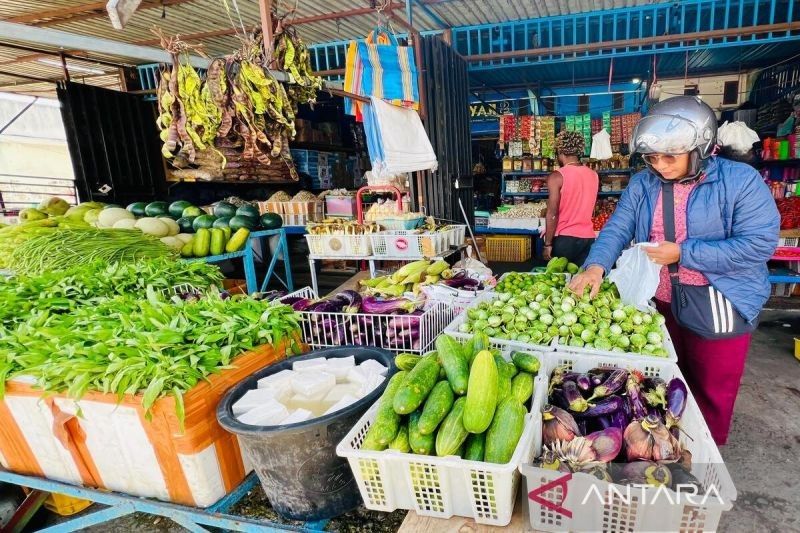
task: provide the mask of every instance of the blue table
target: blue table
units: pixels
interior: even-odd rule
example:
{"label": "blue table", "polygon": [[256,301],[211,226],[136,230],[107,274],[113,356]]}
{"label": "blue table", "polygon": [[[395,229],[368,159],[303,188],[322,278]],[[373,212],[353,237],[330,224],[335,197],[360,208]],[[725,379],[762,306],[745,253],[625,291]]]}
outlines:
{"label": "blue table", "polygon": [[[244,271],[248,294],[252,294],[258,291],[264,292],[270,280],[273,276],[290,292],[294,290],[293,280],[291,272],[288,243],[286,236],[287,232],[283,227],[279,229],[257,231],[251,232],[243,250],[219,255],[186,259],[188,261],[201,261],[209,263],[216,263],[241,258],[243,262]],[[272,255],[264,279],[259,288],[255,266],[255,254],[253,248],[255,240],[260,241],[264,250],[269,250],[269,237],[280,235],[278,247]],[[282,255],[285,275],[283,279],[275,272],[278,260]]]}

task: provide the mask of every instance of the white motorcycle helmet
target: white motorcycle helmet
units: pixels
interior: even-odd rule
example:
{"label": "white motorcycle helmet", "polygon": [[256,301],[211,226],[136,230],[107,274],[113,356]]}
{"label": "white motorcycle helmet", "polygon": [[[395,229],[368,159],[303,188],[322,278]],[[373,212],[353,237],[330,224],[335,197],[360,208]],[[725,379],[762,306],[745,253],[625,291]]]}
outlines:
{"label": "white motorcycle helmet", "polygon": [[[653,106],[648,115],[642,118],[633,130],[630,143],[630,153],[679,155],[685,153],[690,153],[689,174],[679,181],[688,181],[697,178],[702,174],[706,161],[714,152],[717,136],[717,119],[715,113],[705,102],[694,96],[677,96],[660,102]],[[659,174],[645,159],[645,163],[654,173]]]}

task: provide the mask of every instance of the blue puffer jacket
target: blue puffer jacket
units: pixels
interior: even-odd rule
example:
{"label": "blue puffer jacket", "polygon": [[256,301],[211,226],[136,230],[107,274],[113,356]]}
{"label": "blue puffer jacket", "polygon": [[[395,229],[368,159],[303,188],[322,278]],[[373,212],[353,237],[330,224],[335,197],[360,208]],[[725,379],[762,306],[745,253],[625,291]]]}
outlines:
{"label": "blue puffer jacket", "polygon": [[[713,156],[707,163],[705,179],[697,185],[690,195],[687,207],[687,239],[681,245],[681,265],[702,272],[712,285],[726,297],[745,319],[752,322],[758,315],[770,292],[766,262],[772,256],[778,243],[780,220],[774,199],[759,173],[750,166]],[[623,250],[634,238],[635,242],[649,242],[654,210],[662,184],[655,174],[647,169],[633,176],[616,209],[592,247],[584,266],[601,265],[607,274]]]}

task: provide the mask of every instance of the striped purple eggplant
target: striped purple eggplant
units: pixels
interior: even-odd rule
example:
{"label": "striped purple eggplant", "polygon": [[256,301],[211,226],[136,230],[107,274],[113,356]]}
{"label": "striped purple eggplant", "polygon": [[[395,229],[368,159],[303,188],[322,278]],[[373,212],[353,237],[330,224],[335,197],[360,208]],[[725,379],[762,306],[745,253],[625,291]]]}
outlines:
{"label": "striped purple eggplant", "polygon": [[585,418],[603,416],[609,416],[618,411],[622,411],[624,402],[623,398],[619,396],[611,396],[593,404],[586,410],[582,412],[577,412],[575,415],[576,418]]}
{"label": "striped purple eggplant", "polygon": [[586,399],[583,398],[575,382],[571,381],[567,381],[563,383],[562,390],[569,405],[569,409],[577,413],[583,412],[589,409],[589,404]]}
{"label": "striped purple eggplant", "polygon": [[681,418],[686,406],[688,395],[688,391],[684,382],[678,378],[674,378],[667,384],[666,397],[666,421],[667,427],[672,427],[676,425]]}
{"label": "striped purple eggplant", "polygon": [[643,403],[640,390],[641,378],[637,372],[630,372],[627,380],[626,387],[627,396],[631,411],[631,418],[634,420],[644,419],[648,413]]}
{"label": "striped purple eggplant", "polygon": [[595,399],[607,397],[617,392],[625,386],[628,375],[628,371],[621,369],[616,369],[609,374],[604,382],[594,388],[592,396],[587,400],[590,402]]}
{"label": "striped purple eggplant", "polygon": [[591,380],[589,376],[585,374],[578,374],[575,379],[576,384],[581,391],[587,391],[591,390],[592,386]]}

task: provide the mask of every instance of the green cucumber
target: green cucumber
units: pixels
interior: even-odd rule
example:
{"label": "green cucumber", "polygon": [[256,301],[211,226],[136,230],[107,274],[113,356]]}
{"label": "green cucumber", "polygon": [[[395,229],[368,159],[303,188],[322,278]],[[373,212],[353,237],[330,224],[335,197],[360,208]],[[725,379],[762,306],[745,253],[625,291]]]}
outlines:
{"label": "green cucumber", "polygon": [[420,434],[432,434],[447,415],[453,406],[454,400],[454,395],[449,381],[439,381],[434,387],[425,402],[418,424]]}
{"label": "green cucumber", "polygon": [[524,405],[532,396],[534,389],[534,378],[532,374],[525,372],[520,372],[512,379],[511,390],[511,395]]}
{"label": "green cucumber", "polygon": [[507,372],[503,369],[498,369],[498,390],[497,401],[498,405],[506,398],[510,396],[512,387],[512,379]]}
{"label": "green cucumber", "polygon": [[465,441],[469,433],[464,426],[463,421],[467,399],[466,397],[460,397],[455,402],[452,409],[440,426],[436,436],[436,455],[441,457],[451,455],[456,455],[459,449]]}
{"label": "green cucumber", "polygon": [[511,459],[523,432],[526,412],[522,404],[513,397],[509,397],[500,404],[489,428],[486,435],[484,462],[503,464],[508,463]]}
{"label": "green cucumber", "polygon": [[222,229],[218,228],[211,228],[210,250],[210,255],[215,256],[223,254],[224,250],[225,241],[224,240],[224,233]]}
{"label": "green cucumber", "polygon": [[395,358],[395,364],[399,370],[411,371],[422,358],[418,355],[406,353],[400,353]]}
{"label": "green cucumber", "polygon": [[517,366],[518,369],[529,373],[535,375],[538,373],[540,366],[540,361],[535,355],[524,352],[516,351],[511,354],[513,363]]}
{"label": "green cucumber", "polygon": [[465,451],[464,460],[483,461],[484,458],[486,433],[474,434],[471,433],[468,437],[465,444]]}
{"label": "green cucumber", "polygon": [[430,455],[434,452],[435,446],[435,437],[433,434],[425,435],[421,434],[418,430],[418,422],[421,416],[421,411],[417,410],[409,415],[408,432],[409,445],[414,453],[422,455]]}
{"label": "green cucumber", "polygon": [[472,353],[468,354],[470,367],[475,357],[480,351],[487,350],[491,347],[491,344],[488,335],[487,335],[481,331],[474,334],[472,340]]}
{"label": "green cucumber", "polygon": [[393,399],[409,374],[403,370],[395,374],[390,380],[384,392],[379,401],[379,404],[375,418],[366,435],[363,443],[361,449],[375,450],[379,451],[385,449],[395,438],[399,430],[401,418],[394,410],[393,405]]}
{"label": "green cucumber", "polygon": [[398,431],[394,439],[389,445],[389,449],[396,450],[405,453],[409,453],[411,450],[409,443],[409,437],[408,430],[407,426],[401,426]]}
{"label": "green cucumber", "polygon": [[498,393],[498,378],[499,374],[495,360],[491,352],[487,350],[483,350],[476,355],[471,368],[469,379],[463,423],[465,428],[472,433],[482,433],[488,428],[492,420],[497,403]]}
{"label": "green cucumber", "polygon": [[425,400],[435,385],[438,380],[440,366],[436,357],[425,357],[423,360],[416,364],[412,370],[408,372],[408,376],[393,398],[393,403],[394,409],[397,414],[410,414],[420,406]]}
{"label": "green cucumber", "polygon": [[440,335],[435,342],[440,362],[445,371],[448,380],[453,391],[458,395],[464,395],[467,390],[469,371],[468,364],[462,353],[462,347],[458,341],[447,335]]}
{"label": "green cucumber", "polygon": [[199,228],[193,240],[193,255],[196,257],[204,257],[208,256],[210,248],[210,241],[211,235],[209,230],[205,228]]}

